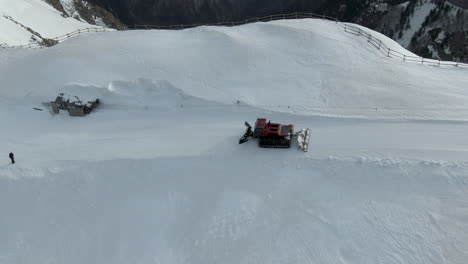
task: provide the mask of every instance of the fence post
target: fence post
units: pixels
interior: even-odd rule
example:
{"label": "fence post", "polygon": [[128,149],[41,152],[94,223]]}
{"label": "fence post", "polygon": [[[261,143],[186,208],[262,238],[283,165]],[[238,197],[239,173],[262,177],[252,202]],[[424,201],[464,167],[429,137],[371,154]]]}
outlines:
{"label": "fence post", "polygon": [[388,50],[387,57],[390,57],[390,53],[391,49],[389,47]]}
{"label": "fence post", "polygon": [[457,68],[459,66],[459,62],[457,62],[456,65]]}
{"label": "fence post", "polygon": [[438,62],[438,67],[440,67],[440,59]]}
{"label": "fence post", "polygon": [[381,47],[382,43],[383,42],[379,41],[379,46],[378,48],[380,51]]}
{"label": "fence post", "polygon": [[371,40],[371,35],[369,33],[368,38],[368,42],[372,41]]}
{"label": "fence post", "polygon": [[422,57],[422,59],[421,63],[424,64],[424,57]]}
{"label": "fence post", "polygon": [[406,56],[405,54],[403,59],[405,60],[403,60],[405,63],[406,59]]}
{"label": "fence post", "polygon": [[362,29],[358,28],[358,33],[359,37],[361,34],[361,30]]}

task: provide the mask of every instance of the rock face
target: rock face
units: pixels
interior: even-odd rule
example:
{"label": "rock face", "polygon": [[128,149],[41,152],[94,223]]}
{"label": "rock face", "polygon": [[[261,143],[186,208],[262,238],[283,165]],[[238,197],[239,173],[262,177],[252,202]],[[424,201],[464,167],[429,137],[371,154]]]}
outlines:
{"label": "rock face", "polygon": [[297,11],[311,11],[319,7],[325,0],[312,1],[304,0],[88,0],[89,2],[113,11],[122,21],[128,25],[134,24],[163,25],[206,23],[224,21],[240,20],[251,17]]}
{"label": "rock face", "polygon": [[442,3],[432,10],[423,23],[419,30],[414,34],[408,47],[411,50],[425,57],[432,57],[437,59],[461,61],[468,62],[468,11],[452,5]]}
{"label": "rock face", "polygon": [[114,15],[112,12],[100,6],[85,0],[43,0],[62,13],[63,17],[73,17],[81,21],[86,22],[93,25],[97,25],[119,29],[124,29],[125,25],[118,19]]}
{"label": "rock face", "polygon": [[354,1],[330,1],[319,11],[332,16],[339,17],[341,20],[348,21],[363,25],[380,32],[390,37],[398,42],[406,48],[417,54],[422,56],[436,59],[468,62],[468,12],[467,8],[468,4],[467,0],[436,1],[428,0],[414,0],[410,1],[392,0],[372,0],[370,1],[361,1],[352,5],[348,4]]}
{"label": "rock face", "polygon": [[311,12],[323,14],[338,18],[343,21],[357,23],[378,31],[392,38],[411,51],[422,56],[443,60],[468,61],[468,0],[408,0],[319,0],[315,1],[305,0],[85,0],[45,0],[58,9],[66,13],[68,8],[64,8],[63,2],[72,2],[78,16],[89,23],[96,22],[96,17],[102,18],[103,23],[112,27],[119,28],[132,25],[168,25],[210,23],[228,21],[238,21],[248,18],[266,15],[294,12]]}
{"label": "rock face", "polygon": [[468,9],[468,0],[449,0],[447,1],[459,7],[466,9]]}

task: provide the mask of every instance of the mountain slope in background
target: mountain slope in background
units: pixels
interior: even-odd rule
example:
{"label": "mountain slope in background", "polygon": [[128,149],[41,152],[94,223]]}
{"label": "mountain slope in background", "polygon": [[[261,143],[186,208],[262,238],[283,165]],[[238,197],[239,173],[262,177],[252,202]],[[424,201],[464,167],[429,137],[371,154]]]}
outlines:
{"label": "mountain slope in background", "polygon": [[[19,15],[9,15],[8,10],[16,5],[33,5],[41,9],[37,2],[44,1],[57,10],[65,18],[72,18],[87,24],[123,29],[128,25],[142,24],[151,25],[165,25],[210,23],[224,21],[238,21],[248,18],[259,16],[299,11],[320,13],[339,18],[340,20],[356,23],[380,32],[395,40],[403,46],[418,55],[429,58],[464,62],[468,62],[468,1],[462,0],[441,1],[425,0],[371,0],[367,1],[335,0],[310,1],[296,0],[255,1],[201,0],[194,1],[184,0],[112,0],[21,0],[17,1],[3,0],[0,5],[5,5],[4,14],[0,21],[0,27],[14,39],[13,43],[19,43],[23,44],[28,41],[48,43],[43,39],[50,37],[55,37],[59,35],[49,36],[37,29],[36,22],[24,25],[14,18]],[[51,21],[50,28],[76,29],[80,27],[64,27],[62,23]],[[60,34],[70,33],[61,29]],[[0,35],[0,43],[10,43],[2,40]],[[57,17],[57,14],[49,15]],[[37,24],[43,23],[39,20]]]}
{"label": "mountain slope in background", "polygon": [[119,29],[123,29],[124,25],[109,11],[89,1],[85,0],[42,0],[45,1],[61,12],[63,16],[68,17],[72,17],[90,24]]}
{"label": "mountain slope in background", "polygon": [[[37,43],[48,46],[52,38],[58,37],[79,29],[94,27],[109,26],[118,27],[118,24],[113,24],[106,19],[107,16],[90,15],[90,12],[83,12],[83,10],[89,10],[93,9],[87,4],[79,5],[80,2],[69,0],[62,0],[52,5],[42,0],[0,0],[0,44],[13,45],[22,45],[30,43]],[[102,10],[102,14],[108,14],[107,11]]]}
{"label": "mountain slope in background", "polygon": [[379,0],[377,1],[366,1],[352,7],[344,4],[344,1],[330,1],[327,6],[323,7],[321,11],[329,15],[341,17],[341,19],[360,24],[380,32],[390,37],[398,42],[404,47],[421,56],[437,59],[459,61],[468,61],[468,10],[466,9],[468,5],[468,1],[437,1],[425,0],[403,1],[385,1]]}
{"label": "mountain slope in background", "polygon": [[88,0],[88,2],[101,6],[113,11],[122,21],[128,25],[140,24],[147,25],[165,25],[188,24],[210,23],[224,21],[237,21],[247,18],[265,15],[286,13],[298,10],[313,10],[319,7],[324,0],[313,1],[299,0],[194,0]]}
{"label": "mountain slope in background", "polygon": [[[107,10],[127,25],[168,25],[208,23],[226,21],[238,21],[248,18],[259,16],[292,12],[312,12],[324,14],[336,17],[343,21],[356,23],[378,31],[397,41],[403,46],[419,55],[436,59],[460,61],[468,61],[468,1],[464,0],[439,1],[427,0],[370,0],[366,1],[348,0],[327,0],[315,1],[293,0],[262,0],[256,1],[242,0],[238,1],[224,0],[89,0],[66,0],[75,2],[79,5],[94,7],[90,10]],[[87,12],[82,11],[78,13],[85,17]],[[119,25],[118,21],[107,25]],[[50,2],[59,0],[46,0]]]}

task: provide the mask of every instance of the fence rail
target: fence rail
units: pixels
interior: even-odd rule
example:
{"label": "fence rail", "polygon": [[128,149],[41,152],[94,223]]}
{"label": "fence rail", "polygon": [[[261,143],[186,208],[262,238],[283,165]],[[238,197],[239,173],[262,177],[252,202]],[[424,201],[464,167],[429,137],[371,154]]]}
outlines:
{"label": "fence rail", "polygon": [[383,54],[389,57],[398,59],[406,62],[422,64],[439,67],[444,66],[463,67],[468,68],[468,64],[459,62],[447,61],[438,60],[415,56],[410,56],[392,49],[385,45],[382,41],[371,34],[363,30],[359,27],[350,24],[340,23],[344,28],[345,32],[349,33],[366,38],[370,44],[377,48]]}
{"label": "fence rail", "polygon": [[[356,26],[339,21],[337,18],[312,13],[296,12],[295,13],[271,15],[267,16],[251,18],[240,21],[223,22],[200,24],[160,25],[135,25],[129,26],[127,30],[180,30],[202,26],[228,26],[226,27],[236,26],[259,22],[267,22],[277,20],[311,18],[328,20],[334,22],[339,26],[343,28],[345,32],[358,36],[366,38],[368,42],[380,51],[384,55],[388,57],[400,60],[404,62],[415,63],[439,67],[444,66],[448,66],[464,68],[468,68],[468,64],[460,62],[446,61],[431,59],[415,56],[409,56],[390,48],[378,38]],[[11,46],[0,43],[0,48],[27,48],[31,49],[48,47],[64,41],[71,38],[85,33],[96,32],[116,31],[112,29],[102,28],[85,28],[83,29],[79,29],[67,34],[54,38],[46,39],[41,43],[33,43],[25,45]]]}
{"label": "fence rail", "polygon": [[341,22],[336,18],[323,15],[319,15],[312,13],[308,13],[294,12],[296,13],[283,14],[279,14],[260,17],[250,18],[242,21],[220,22],[215,23],[193,24],[167,25],[132,25],[127,27],[131,30],[144,30],[148,29],[169,30],[180,30],[184,29],[197,27],[202,26],[236,26],[253,23],[260,22],[267,22],[276,20],[293,19],[316,18],[329,20],[337,22]]}
{"label": "fence rail", "polygon": [[[102,28],[82,28],[84,29],[79,29],[61,36],[53,38],[43,38],[43,42],[37,43],[33,43],[22,45],[13,45],[1,44],[0,42],[0,48],[24,48],[33,49],[44,48],[52,46],[56,44],[64,41],[71,38],[82,34],[87,33],[95,32],[95,33],[99,32],[116,31],[112,29]],[[52,43],[49,46],[48,43]]]}

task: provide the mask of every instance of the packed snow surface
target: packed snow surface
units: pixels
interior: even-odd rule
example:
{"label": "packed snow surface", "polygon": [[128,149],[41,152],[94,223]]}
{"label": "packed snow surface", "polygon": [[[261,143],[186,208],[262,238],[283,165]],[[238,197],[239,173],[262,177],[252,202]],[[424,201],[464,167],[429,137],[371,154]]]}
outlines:
{"label": "packed snow surface", "polygon": [[[149,31],[111,32],[83,35],[48,49],[38,50],[0,50],[0,149],[4,158],[0,164],[0,263],[195,263],[356,263],[459,264],[468,259],[468,97],[466,69],[434,67],[405,63],[386,57],[361,37],[346,33],[334,22],[307,19],[251,24],[238,27],[202,27],[179,31]],[[309,153],[294,149],[259,149],[254,139],[240,146],[237,141],[244,131],[244,120],[253,124],[258,116],[278,122],[312,129]],[[96,111],[84,118],[70,117],[64,112],[53,116],[42,103],[53,100],[60,92],[86,100],[100,99],[102,103]],[[9,165],[6,157],[9,151],[15,152],[17,164]]]}

